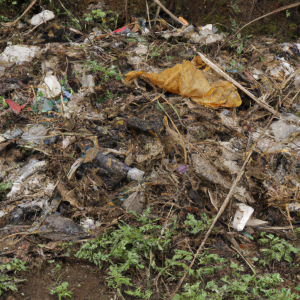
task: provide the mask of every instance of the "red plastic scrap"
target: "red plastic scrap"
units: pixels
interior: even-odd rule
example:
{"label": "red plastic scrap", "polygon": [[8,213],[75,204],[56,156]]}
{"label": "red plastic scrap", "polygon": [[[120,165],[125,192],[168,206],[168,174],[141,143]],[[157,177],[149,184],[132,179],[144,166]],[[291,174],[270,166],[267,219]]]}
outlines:
{"label": "red plastic scrap", "polygon": [[30,99],[28,99],[28,101],[24,104],[21,106],[17,103],[13,101],[10,99],[5,99],[5,101],[15,113],[19,114],[22,109],[30,102]]}
{"label": "red plastic scrap", "polygon": [[118,29],[110,33],[110,35],[117,33],[128,33],[130,30],[128,26],[124,26],[124,27]]}
{"label": "red plastic scrap", "polygon": [[126,25],[121,28],[118,29],[110,33],[110,35],[118,33],[129,33],[135,23],[136,22],[132,22],[132,23]]}

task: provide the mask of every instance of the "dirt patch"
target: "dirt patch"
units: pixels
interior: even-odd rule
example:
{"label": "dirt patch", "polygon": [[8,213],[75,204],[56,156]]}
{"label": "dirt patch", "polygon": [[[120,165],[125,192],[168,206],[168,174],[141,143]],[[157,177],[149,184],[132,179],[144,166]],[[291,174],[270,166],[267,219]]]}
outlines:
{"label": "dirt patch", "polygon": [[69,282],[68,290],[72,292],[72,299],[89,300],[99,299],[106,300],[110,300],[113,296],[114,293],[110,292],[105,282],[105,274],[99,270],[96,266],[80,263],[73,261],[57,260],[50,263],[44,262],[41,267],[36,267],[31,270],[30,273],[25,272],[24,276],[28,281],[19,286],[18,292],[11,294],[11,293],[4,295],[2,299],[13,300],[17,300],[21,299],[30,300],[37,299],[52,300],[57,299],[57,294],[53,295],[50,294],[50,289],[62,284],[64,282]]}

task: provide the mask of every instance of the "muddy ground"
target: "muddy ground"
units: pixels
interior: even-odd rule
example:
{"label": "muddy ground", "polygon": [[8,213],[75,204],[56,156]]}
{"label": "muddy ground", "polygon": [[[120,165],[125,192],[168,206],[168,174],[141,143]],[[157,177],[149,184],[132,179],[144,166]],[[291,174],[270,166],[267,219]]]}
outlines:
{"label": "muddy ground", "polygon": [[[105,275],[92,265],[85,264],[81,264],[74,260],[58,260],[50,264],[45,262],[39,267],[35,267],[32,272],[26,273],[25,277],[30,279],[27,284],[20,286],[18,293],[14,293],[13,296],[7,296],[7,299],[49,299],[47,300],[57,299],[56,295],[50,295],[49,291],[49,287],[53,286],[54,283],[58,281],[67,281],[72,288],[72,299],[111,299],[115,294],[108,289],[105,283]],[[61,271],[57,270],[57,264],[61,265]]]}

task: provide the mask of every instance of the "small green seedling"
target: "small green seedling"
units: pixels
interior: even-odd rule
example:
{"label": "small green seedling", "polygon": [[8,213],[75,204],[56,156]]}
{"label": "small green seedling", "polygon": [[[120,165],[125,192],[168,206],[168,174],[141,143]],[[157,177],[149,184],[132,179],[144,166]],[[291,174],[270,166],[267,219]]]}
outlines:
{"label": "small green seedling", "polygon": [[67,290],[69,285],[68,282],[63,282],[62,284],[54,288],[50,288],[50,291],[51,295],[56,294],[58,294],[57,295],[59,299],[60,300],[64,297],[68,297],[71,298],[72,296],[72,292]]}
{"label": "small green seedling", "polygon": [[24,266],[27,263],[22,261],[15,258],[11,261],[0,265],[0,295],[2,295],[2,291],[8,291],[6,290],[16,291],[18,290],[16,284],[16,283],[21,282],[26,280],[22,279],[13,278],[5,274],[5,272],[14,271],[14,273],[16,273],[20,271],[24,271],[28,268]]}

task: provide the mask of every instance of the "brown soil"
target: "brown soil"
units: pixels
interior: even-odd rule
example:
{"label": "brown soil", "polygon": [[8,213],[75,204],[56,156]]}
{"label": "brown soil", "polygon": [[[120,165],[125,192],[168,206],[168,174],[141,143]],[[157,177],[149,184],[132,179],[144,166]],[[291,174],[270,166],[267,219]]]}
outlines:
{"label": "brown soil", "polygon": [[[4,294],[1,299],[6,300],[53,300],[59,299],[58,298],[57,294],[53,295],[50,294],[49,288],[59,285],[63,282],[68,282],[69,284],[68,291],[72,291],[72,299],[85,300],[109,300],[114,297],[114,293],[109,291],[106,282],[106,275],[95,266],[76,262],[74,261],[56,261],[52,263],[44,262],[41,267],[34,267],[29,273],[25,272],[22,276],[28,280],[26,283],[20,284],[17,292],[9,293]],[[58,263],[62,268],[58,270],[55,268]],[[68,300],[68,297],[63,298]]]}

